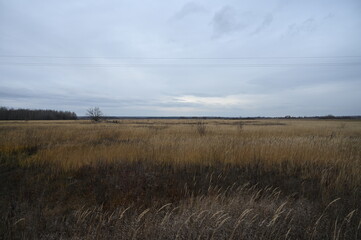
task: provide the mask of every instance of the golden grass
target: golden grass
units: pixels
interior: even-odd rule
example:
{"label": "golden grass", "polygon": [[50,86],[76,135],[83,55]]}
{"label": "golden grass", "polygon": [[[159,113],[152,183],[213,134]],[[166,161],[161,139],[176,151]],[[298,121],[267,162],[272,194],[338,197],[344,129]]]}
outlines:
{"label": "golden grass", "polygon": [[0,121],[0,238],[11,239],[190,239],[357,239],[361,230],[360,209],[361,187],[361,120],[204,120],[199,124],[200,120],[145,120],[122,120],[94,123],[87,121]]}
{"label": "golden grass", "polygon": [[336,167],[340,169],[338,176],[333,181],[339,186],[346,181],[357,185],[361,183],[361,121],[317,120],[205,120],[206,132],[203,136],[197,132],[197,120],[119,120],[118,123],[106,122],[95,124],[85,121],[31,121],[25,122],[9,121],[0,123],[0,154],[10,154],[27,149],[33,151],[21,162],[26,165],[45,163],[51,163],[57,168],[65,171],[100,162],[111,163],[122,161],[147,161],[165,163],[170,163],[176,166],[192,164],[213,165],[219,163],[224,163],[242,166],[249,164],[261,164],[265,168],[275,168],[284,162],[288,163],[285,174],[292,174],[295,168],[300,167],[305,170],[302,175],[306,178],[323,173],[327,179],[327,171],[322,172],[318,169],[306,167],[316,163],[331,168]]}

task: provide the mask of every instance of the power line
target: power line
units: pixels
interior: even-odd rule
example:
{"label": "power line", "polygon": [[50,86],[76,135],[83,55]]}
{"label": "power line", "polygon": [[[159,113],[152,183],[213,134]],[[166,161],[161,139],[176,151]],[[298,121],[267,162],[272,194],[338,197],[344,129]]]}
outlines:
{"label": "power line", "polygon": [[[361,62],[353,60],[361,60],[361,56],[354,55],[342,56],[260,56],[236,57],[128,57],[80,56],[59,56],[51,55],[47,56],[33,55],[0,55],[0,59],[4,59],[6,61],[0,63],[0,65],[34,67],[95,67],[99,68],[104,67],[117,68],[154,67],[152,68],[167,67],[241,67],[245,68],[262,67],[291,67],[295,66],[314,67],[334,66],[335,67],[353,66],[360,65]],[[119,63],[115,62],[103,63],[98,63],[74,62],[70,61],[62,62],[56,61],[57,59],[70,60],[83,59],[81,60],[101,59],[124,60],[133,60],[132,64],[128,62]],[[140,60],[184,60],[179,62],[147,62],[143,62]],[[264,60],[268,62],[254,62],[243,62],[225,61],[227,60],[250,60]],[[306,60],[311,60],[314,59],[322,59],[327,61],[325,62],[305,61]],[[25,60],[25,62],[18,62],[8,61],[11,59]],[[189,61],[185,62],[185,60],[200,60],[197,62]],[[36,59],[44,61],[36,62]],[[349,62],[343,62],[340,60],[346,60]],[[305,60],[301,62],[297,60]]]}
{"label": "power line", "polygon": [[361,65],[361,62],[341,62],[305,63],[255,63],[251,64],[247,63],[239,64],[241,63],[177,63],[179,64],[171,63],[143,63],[121,64],[104,64],[72,63],[55,63],[33,62],[0,62],[0,65],[20,66],[33,67],[97,67],[99,68],[103,67],[120,68],[127,68],[148,67],[152,68],[163,67],[239,67],[243,68],[262,67],[293,67],[297,66],[302,67],[326,67],[333,66],[331,67],[357,66]]}
{"label": "power line", "polygon": [[136,57],[106,56],[59,56],[51,55],[47,56],[33,55],[0,55],[0,58],[36,58],[59,59],[112,59],[135,60],[239,60],[262,59],[334,59],[357,58],[361,58],[361,56],[356,55],[338,56],[256,56],[234,57],[140,57]]}

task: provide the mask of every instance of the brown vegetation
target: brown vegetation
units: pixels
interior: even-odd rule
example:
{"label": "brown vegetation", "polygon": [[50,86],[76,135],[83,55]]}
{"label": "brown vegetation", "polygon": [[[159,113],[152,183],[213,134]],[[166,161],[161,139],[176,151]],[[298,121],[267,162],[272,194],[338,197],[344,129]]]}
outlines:
{"label": "brown vegetation", "polygon": [[0,122],[0,212],[0,238],[9,239],[225,239],[359,239],[361,232],[361,121],[321,120],[206,120],[200,123],[196,120],[118,120],[109,122],[95,123],[89,121],[25,122],[15,121]]}

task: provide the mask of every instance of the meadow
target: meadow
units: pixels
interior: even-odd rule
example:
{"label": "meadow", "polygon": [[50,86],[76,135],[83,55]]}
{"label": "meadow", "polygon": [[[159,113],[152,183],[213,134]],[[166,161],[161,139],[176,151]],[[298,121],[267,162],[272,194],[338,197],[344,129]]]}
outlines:
{"label": "meadow", "polygon": [[107,120],[97,123],[86,120],[48,121],[0,121],[0,239],[335,239],[361,239],[361,120],[263,119],[251,120],[141,119],[123,120]]}

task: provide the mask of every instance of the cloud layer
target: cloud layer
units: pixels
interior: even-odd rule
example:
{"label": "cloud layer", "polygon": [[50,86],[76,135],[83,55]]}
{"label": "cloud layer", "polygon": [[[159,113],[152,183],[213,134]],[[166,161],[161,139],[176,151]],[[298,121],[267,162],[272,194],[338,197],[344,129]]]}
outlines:
{"label": "cloud layer", "polygon": [[[361,45],[361,4],[359,0],[331,1],[233,1],[117,1],[113,0],[101,1],[32,1],[18,0],[10,1],[0,0],[0,105],[11,107],[48,108],[74,111],[83,116],[87,108],[98,105],[106,115],[139,116],[248,116],[321,115],[325,114],[346,115],[361,114]],[[335,58],[322,58],[325,56],[339,56]]]}

